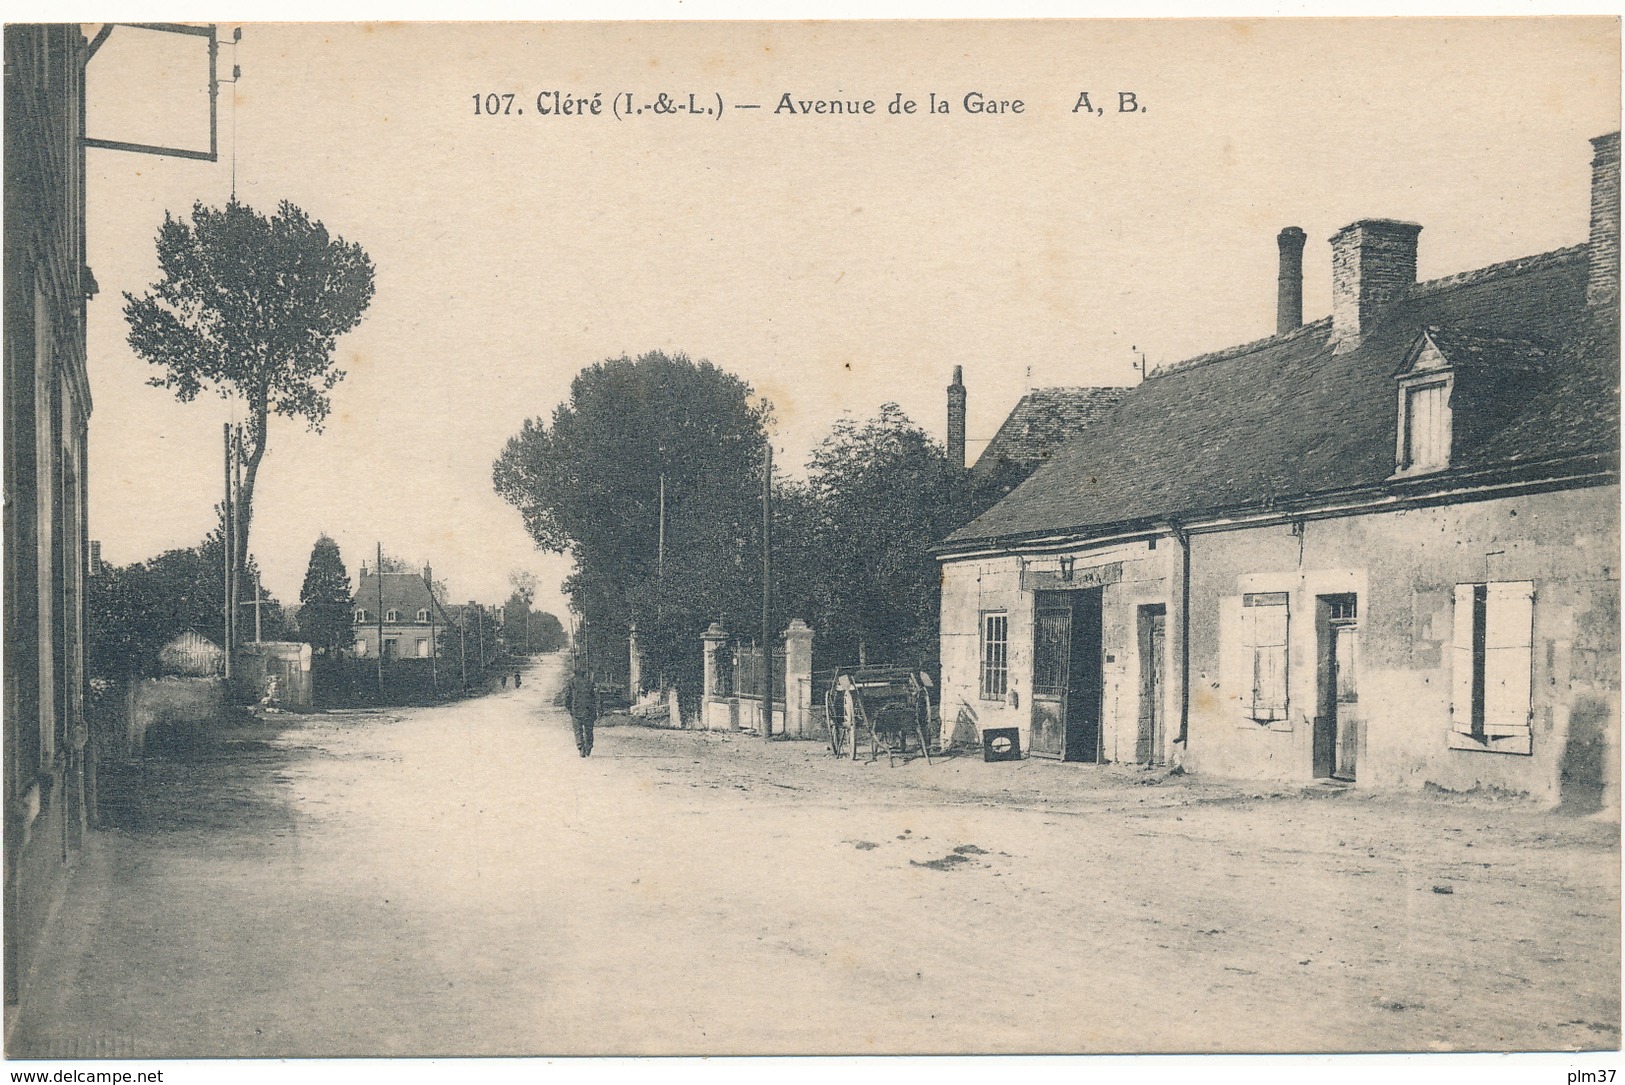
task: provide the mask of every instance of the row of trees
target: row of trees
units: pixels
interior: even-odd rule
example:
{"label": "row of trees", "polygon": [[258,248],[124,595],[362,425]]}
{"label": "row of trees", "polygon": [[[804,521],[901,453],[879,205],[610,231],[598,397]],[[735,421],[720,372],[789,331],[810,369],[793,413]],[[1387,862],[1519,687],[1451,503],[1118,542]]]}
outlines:
{"label": "row of trees", "polygon": [[[320,432],[331,408],[328,394],[346,374],[332,363],[337,338],[359,325],[374,295],[374,266],[362,247],[334,235],[302,209],[285,200],[268,216],[232,198],[222,209],[194,203],[189,218],[166,213],[154,246],[161,277],[142,295],[124,294],[129,347],[157,370],[148,381],[186,403],[206,392],[237,400],[246,415],[233,457],[240,482],[232,487],[236,499],[220,509],[221,526],[196,547],[169,551],[146,562],[99,570],[87,593],[88,656],[93,675],[113,681],[156,671],[158,649],[174,635],[189,629],[225,644],[224,575],[228,539],[231,563],[249,605],[258,602],[260,633],[269,640],[290,635],[283,609],[260,588],[250,546],[255,493],[273,416],[302,421],[312,432]],[[314,635],[324,644],[341,632],[336,610]],[[337,597],[336,579],[321,589]],[[347,619],[349,598],[346,584],[342,609]]]}
{"label": "row of trees", "polygon": [[[224,644],[223,532],[219,527],[195,547],[170,550],[147,561],[124,566],[105,566],[91,579],[87,598],[88,658],[92,676],[114,682],[158,674],[158,654],[163,645],[183,632],[194,631],[217,643]],[[246,558],[248,595],[239,605],[239,630],[253,630],[257,619],[263,640],[303,640],[319,651],[333,653],[348,650],[355,640],[353,587],[337,542],[323,533],[312,548],[297,610],[291,612],[259,584],[258,567],[251,554]],[[535,582],[529,574],[513,575],[514,590],[501,611],[506,620],[497,622],[494,607],[487,623],[492,649],[515,655],[557,650],[569,639],[557,616],[533,609]],[[386,556],[385,571],[412,572],[418,567]],[[446,603],[444,585],[437,585],[437,598]],[[458,647],[453,640],[445,651],[455,658]]]}
{"label": "row of trees", "polygon": [[[86,601],[87,665],[93,678],[114,682],[158,673],[158,650],[177,635],[190,629],[222,645],[225,631],[223,531],[217,527],[198,546],[170,550],[151,559],[125,566],[104,566],[89,582]],[[258,567],[250,555],[246,560],[245,592],[239,602],[238,629],[254,629],[254,603],[258,592],[260,629],[264,639],[285,639],[291,632],[287,613],[271,593],[259,587]]]}
{"label": "row of trees", "polygon": [[[702,682],[698,635],[711,621],[720,620],[737,635],[760,629],[762,584],[761,493],[771,407],[740,379],[707,362],[657,353],[602,362],[582,371],[550,420],[532,419],[507,444],[492,471],[496,491],[518,509],[539,547],[572,555],[577,569],[565,585],[573,608],[595,634],[587,639],[594,667],[604,674],[625,669],[625,631],[634,622],[649,666],[692,695]],[[937,655],[938,575],[931,548],[966,518],[969,503],[962,472],[950,468],[945,452],[895,405],[886,403],[872,419],[842,419],[811,456],[804,479],[773,475],[774,630],[799,616],[817,629],[822,658],[850,663],[860,657],[929,666]]]}
{"label": "row of trees", "polygon": [[[228,539],[240,583],[259,591],[250,546],[255,494],[273,417],[284,417],[320,433],[331,409],[329,394],[346,374],[333,364],[336,341],[362,321],[375,292],[375,270],[369,255],[287,200],[265,215],[233,197],[223,208],[194,203],[189,216],[166,214],[155,243],[160,278],[142,295],[124,294],[129,346],[156,369],[148,384],[167,389],[185,403],[207,392],[238,401],[246,417],[235,453],[241,477],[220,529],[195,548],[175,550],[143,563],[108,571],[93,582],[88,602],[93,664],[108,678],[154,671],[158,647],[186,628],[223,642],[222,579]],[[301,594],[299,637],[328,652],[345,650],[354,640],[350,579],[335,541],[323,534],[314,545]],[[562,625],[551,615],[531,613],[535,582],[519,580],[507,607],[521,622],[503,633],[511,651],[551,650],[565,641]],[[281,607],[261,601],[262,630],[267,637],[291,635]]]}

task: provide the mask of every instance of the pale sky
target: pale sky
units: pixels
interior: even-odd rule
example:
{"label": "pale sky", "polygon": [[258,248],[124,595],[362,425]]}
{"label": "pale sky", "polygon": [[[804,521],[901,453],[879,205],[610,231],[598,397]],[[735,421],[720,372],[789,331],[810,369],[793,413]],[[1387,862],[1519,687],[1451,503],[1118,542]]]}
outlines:
{"label": "pale sky", "polygon": [[[499,600],[511,569],[531,569],[542,581],[539,605],[564,613],[555,588],[568,562],[535,551],[516,512],[491,491],[490,464],[526,417],[550,415],[580,367],[625,353],[685,351],[739,374],[776,405],[776,460],[797,465],[843,411],[866,417],[890,399],[940,439],[951,368],[965,366],[973,459],[1029,381],[1034,385],[1131,383],[1135,346],[1157,365],[1273,332],[1278,229],[1305,228],[1305,319],[1327,312],[1330,234],[1359,217],[1420,221],[1420,277],[1431,278],[1585,240],[1591,137],[1619,128],[1619,36],[1615,20],[1524,20],[727,24],[246,24],[236,58],[235,163],[238,197],[266,213],[288,198],[373,256],[378,292],[362,326],[339,341],[340,383],[324,435],[277,418],[260,482],[252,544],[273,593],[295,603],[312,542],[324,530],[338,539],[352,573],[375,546],[432,565],[455,599]],[[126,564],[202,538],[219,497],[221,400],[177,404],[126,346],[121,293],[143,291],[157,275],[152,243],[165,211],[226,202],[232,188],[233,94],[221,93],[219,164],[90,150],[89,261],[102,290],[90,306],[91,530],[107,560]],[[121,27],[90,66],[90,134],[207,142],[207,120],[187,56]],[[539,117],[535,96],[551,90],[649,106],[661,93],[723,107],[722,116]],[[875,100],[873,116],[789,115],[774,110],[785,92],[795,100]],[[962,107],[967,92],[1025,103],[1021,114],[968,115]],[[475,116],[474,94],[513,93],[516,116]],[[170,129],[128,134],[156,109]],[[888,115],[897,93],[920,103],[914,115]],[[1132,92],[1144,112],[1118,113],[1118,91]],[[1103,115],[1073,111],[1083,90]],[[932,92],[951,113],[926,114]]]}

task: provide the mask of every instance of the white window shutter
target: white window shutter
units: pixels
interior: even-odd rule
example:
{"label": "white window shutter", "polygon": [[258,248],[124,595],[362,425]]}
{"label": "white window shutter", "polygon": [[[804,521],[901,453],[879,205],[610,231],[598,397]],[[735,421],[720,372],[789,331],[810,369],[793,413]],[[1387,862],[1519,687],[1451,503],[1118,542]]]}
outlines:
{"label": "white window shutter", "polygon": [[1287,713],[1287,682],[1288,607],[1284,605],[1270,605],[1250,608],[1253,614],[1255,655],[1257,662],[1257,700],[1254,706],[1254,719],[1285,720]]}
{"label": "white window shutter", "polygon": [[1531,709],[1531,663],[1533,584],[1529,582],[1491,583],[1487,591],[1485,651],[1485,700],[1484,727],[1486,738],[1525,733],[1529,726]]}
{"label": "white window shutter", "polygon": [[1451,720],[1453,730],[1463,733],[1472,733],[1474,650],[1473,637],[1475,584],[1459,584],[1455,586],[1453,618],[1452,681]]}

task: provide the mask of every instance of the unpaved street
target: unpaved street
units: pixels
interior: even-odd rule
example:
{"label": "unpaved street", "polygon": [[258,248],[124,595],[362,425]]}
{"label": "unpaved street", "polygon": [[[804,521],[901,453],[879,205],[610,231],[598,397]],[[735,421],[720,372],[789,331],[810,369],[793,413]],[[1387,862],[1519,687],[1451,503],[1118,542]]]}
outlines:
{"label": "unpaved street", "polygon": [[521,688],[445,708],[298,716],[234,736],[210,756],[152,767],[143,819],[94,840],[12,1032],[11,1056],[392,1055],[699,1053],[1593,1049],[1620,1045],[1618,828],[1508,803],[1242,789],[1210,781],[1076,765],[835,761],[809,743],[605,726],[591,760],[577,758],[566,715],[551,704],[561,661],[543,658]]}

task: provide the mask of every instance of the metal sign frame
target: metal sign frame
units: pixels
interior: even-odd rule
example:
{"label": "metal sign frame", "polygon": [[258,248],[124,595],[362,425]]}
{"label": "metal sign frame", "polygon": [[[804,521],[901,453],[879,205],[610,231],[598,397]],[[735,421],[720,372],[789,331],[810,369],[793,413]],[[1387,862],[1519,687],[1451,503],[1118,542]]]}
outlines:
{"label": "metal sign frame", "polygon": [[209,80],[209,150],[205,151],[81,136],[83,146],[161,156],[170,156],[218,163],[218,41],[216,24],[200,27],[174,23],[108,23],[103,25],[89,45],[87,65],[118,25],[141,29],[207,38],[208,42]]}

